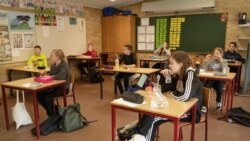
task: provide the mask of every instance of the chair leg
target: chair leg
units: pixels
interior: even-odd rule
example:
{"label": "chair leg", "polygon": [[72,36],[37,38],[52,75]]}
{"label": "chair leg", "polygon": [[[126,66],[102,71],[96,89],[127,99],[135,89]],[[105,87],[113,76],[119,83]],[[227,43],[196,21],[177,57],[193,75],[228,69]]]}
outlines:
{"label": "chair leg", "polygon": [[116,98],[117,96],[117,87],[115,81],[114,82],[114,91]]}
{"label": "chair leg", "polygon": [[206,120],[205,125],[205,141],[209,140],[208,139],[208,125]]}
{"label": "chair leg", "polygon": [[179,141],[182,141],[183,139],[183,131],[181,126],[179,129],[180,130],[179,135]]}
{"label": "chair leg", "polygon": [[75,95],[74,91],[73,89],[72,93],[74,104],[76,104]]}
{"label": "chair leg", "polygon": [[156,137],[156,141],[158,141],[160,137],[159,134],[159,126],[157,129],[155,139]]}

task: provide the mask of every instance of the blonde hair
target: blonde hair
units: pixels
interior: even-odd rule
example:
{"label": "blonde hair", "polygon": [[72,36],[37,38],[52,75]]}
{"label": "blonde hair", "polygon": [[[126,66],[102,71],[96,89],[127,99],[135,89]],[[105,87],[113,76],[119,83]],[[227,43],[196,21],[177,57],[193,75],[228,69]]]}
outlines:
{"label": "blonde hair", "polygon": [[59,57],[60,60],[64,60],[65,56],[63,50],[61,49],[53,49],[52,52],[58,57]]}
{"label": "blonde hair", "polygon": [[216,47],[213,52],[213,54],[216,50],[220,52],[222,55],[223,57],[224,52],[222,48],[220,47]]}

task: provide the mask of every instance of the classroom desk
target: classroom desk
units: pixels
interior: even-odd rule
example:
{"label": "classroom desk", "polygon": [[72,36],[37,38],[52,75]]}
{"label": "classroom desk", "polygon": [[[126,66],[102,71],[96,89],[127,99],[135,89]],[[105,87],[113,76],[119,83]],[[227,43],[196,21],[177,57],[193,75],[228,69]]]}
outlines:
{"label": "classroom desk", "polygon": [[[146,68],[140,68],[136,67],[134,68],[126,69],[121,66],[118,68],[114,67],[113,69],[103,69],[105,68],[100,69],[102,73],[102,71],[110,72],[114,72],[119,73],[119,72],[126,73],[141,74],[145,74],[150,75],[160,71],[160,69]],[[114,86],[115,94],[117,94],[117,90],[115,82],[114,81]],[[102,81],[101,83],[101,88],[102,86]],[[102,91],[101,93],[101,98],[102,96]]]}
{"label": "classroom desk", "polygon": [[[50,70],[50,68],[49,67],[43,70],[40,70],[36,68],[29,68],[26,66],[19,66],[17,67],[13,67],[7,68],[8,72],[8,80],[11,81],[12,81],[12,79],[11,75],[13,72],[14,71],[24,72],[28,72],[30,76],[31,78],[32,76],[32,74],[39,73],[41,73],[39,72],[46,70],[44,71],[49,72]],[[13,93],[12,89],[10,89],[11,91],[11,95],[13,95]]]}
{"label": "classroom desk", "polygon": [[69,56],[67,57],[68,61],[69,67],[71,66],[71,61],[87,61],[88,63],[88,69],[89,67],[89,61],[98,61],[98,65],[100,69],[100,59],[101,61],[100,57],[85,57],[80,55],[76,55],[74,56]]}
{"label": "classroom desk", "polygon": [[53,80],[53,82],[49,83],[44,83],[40,86],[33,88],[23,86],[23,84],[32,83],[34,83],[34,77],[30,78],[28,78],[14,81],[2,83],[1,86],[2,90],[2,94],[4,110],[6,125],[6,129],[8,130],[10,129],[9,118],[9,112],[8,110],[7,101],[5,89],[8,88],[12,89],[11,88],[25,91],[26,92],[31,93],[33,97],[33,101],[35,120],[35,125],[36,129],[37,139],[39,139],[40,134],[39,123],[39,119],[38,104],[36,94],[39,91],[45,90],[51,88],[59,86],[63,86],[64,88],[64,106],[66,106],[67,105],[66,100],[66,93],[65,84],[65,80]]}
{"label": "classroom desk", "polygon": [[161,69],[163,69],[163,63],[167,61],[169,59],[162,59],[158,58],[160,59],[154,58],[156,59],[148,58],[143,58],[145,59],[140,59],[140,65],[142,68],[142,62],[147,62],[149,64],[151,62],[161,63]]}
{"label": "classroom desk", "polygon": [[[9,81],[12,81],[11,75],[13,71],[27,72],[31,74],[30,75],[31,77],[32,73],[40,73],[40,72],[45,70],[40,70],[36,68],[29,68],[26,66],[21,66],[17,67],[13,67],[7,68],[8,70],[8,77]],[[46,68],[45,71],[49,72],[50,70],[50,68]]]}
{"label": "classroom desk", "polygon": [[111,103],[111,113],[112,127],[111,131],[112,135],[112,141],[115,141],[116,123],[116,109],[120,109],[135,112],[142,114],[146,114],[148,115],[161,117],[170,119],[174,124],[174,141],[179,141],[179,130],[180,120],[183,115],[191,110],[192,110],[192,118],[191,137],[191,141],[194,141],[194,135],[195,125],[196,115],[197,99],[191,99],[190,101],[184,102],[179,101],[173,98],[171,95],[167,94],[167,98],[169,103],[169,105],[167,108],[155,109],[150,108],[150,94],[146,94],[146,92],[144,91],[137,91],[145,97],[144,101],[147,102],[143,104],[139,104],[139,105],[135,107],[131,107],[125,104],[121,103],[114,99]]}
{"label": "classroom desk", "polygon": [[232,68],[236,68],[237,69],[236,78],[236,84],[235,91],[239,93],[240,87],[241,72],[242,67],[242,63],[238,61],[234,62],[236,63],[228,63],[228,67]]}
{"label": "classroom desk", "polygon": [[235,92],[234,87],[235,83],[236,75],[235,73],[229,73],[225,76],[215,76],[214,77],[213,72],[202,72],[197,76],[201,79],[206,80],[206,79],[213,80],[221,80],[225,81],[226,85],[226,93],[225,91],[226,97],[226,109],[225,109],[226,111],[225,116],[217,118],[220,119],[227,119],[228,117],[228,113],[231,108],[232,108],[234,93]]}

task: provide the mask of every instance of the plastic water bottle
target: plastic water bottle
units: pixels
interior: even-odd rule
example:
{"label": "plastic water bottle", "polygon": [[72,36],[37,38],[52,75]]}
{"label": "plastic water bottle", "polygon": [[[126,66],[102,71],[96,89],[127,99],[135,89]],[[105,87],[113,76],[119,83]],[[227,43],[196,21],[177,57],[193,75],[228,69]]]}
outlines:
{"label": "plastic water bottle", "polygon": [[115,68],[119,68],[119,59],[120,58],[116,57],[115,62]]}
{"label": "plastic water bottle", "polygon": [[229,69],[228,66],[227,61],[225,61],[224,64],[223,69],[223,73],[226,74],[227,74]]}

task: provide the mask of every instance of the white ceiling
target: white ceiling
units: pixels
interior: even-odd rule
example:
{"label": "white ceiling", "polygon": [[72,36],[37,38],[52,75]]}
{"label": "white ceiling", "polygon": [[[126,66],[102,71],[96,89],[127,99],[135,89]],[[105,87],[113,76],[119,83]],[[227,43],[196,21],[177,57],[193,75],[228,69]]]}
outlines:
{"label": "white ceiling", "polygon": [[86,6],[96,8],[102,9],[102,8],[111,6],[116,7],[118,7],[132,4],[143,1],[144,0],[116,0],[112,2],[113,1],[107,0],[63,0],[61,1],[69,2],[78,3],[84,6]]}

